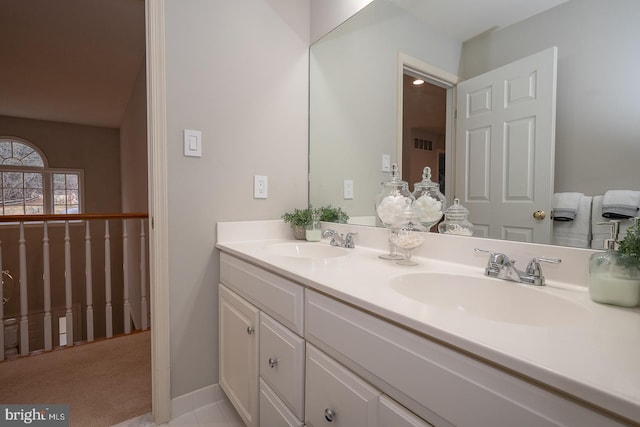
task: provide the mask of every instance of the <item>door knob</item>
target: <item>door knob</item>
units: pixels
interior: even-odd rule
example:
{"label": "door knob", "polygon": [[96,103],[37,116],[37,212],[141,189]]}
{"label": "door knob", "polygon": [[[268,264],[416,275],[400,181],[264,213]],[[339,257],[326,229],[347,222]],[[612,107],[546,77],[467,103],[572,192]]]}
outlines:
{"label": "door knob", "polygon": [[546,218],[546,214],[545,211],[537,210],[539,211],[535,211],[533,214],[534,219],[538,220],[542,220]]}

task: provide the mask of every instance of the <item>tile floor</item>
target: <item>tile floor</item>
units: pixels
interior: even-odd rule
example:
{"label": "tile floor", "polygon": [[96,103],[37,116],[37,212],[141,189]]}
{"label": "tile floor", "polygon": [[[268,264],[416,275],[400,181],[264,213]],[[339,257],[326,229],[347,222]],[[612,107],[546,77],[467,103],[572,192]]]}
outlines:
{"label": "tile floor", "polygon": [[226,399],[221,401],[207,405],[178,417],[165,424],[156,424],[152,421],[150,413],[118,424],[111,427],[154,427],[158,426],[179,427],[245,427],[243,423],[230,403]]}

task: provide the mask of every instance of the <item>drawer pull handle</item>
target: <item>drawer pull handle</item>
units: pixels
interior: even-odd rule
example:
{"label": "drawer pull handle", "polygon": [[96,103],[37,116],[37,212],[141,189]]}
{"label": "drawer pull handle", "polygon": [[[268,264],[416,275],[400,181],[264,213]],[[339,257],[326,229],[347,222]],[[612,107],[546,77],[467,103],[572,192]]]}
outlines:
{"label": "drawer pull handle", "polygon": [[268,363],[270,368],[275,368],[278,363],[279,362],[277,358],[276,358],[273,357],[268,359]]}
{"label": "drawer pull handle", "polygon": [[246,331],[248,335],[252,335],[254,333],[255,329],[254,327],[250,326],[248,326],[246,330]]}
{"label": "drawer pull handle", "polygon": [[325,419],[329,422],[335,421],[334,420],[337,414],[331,409],[327,408],[324,412]]}

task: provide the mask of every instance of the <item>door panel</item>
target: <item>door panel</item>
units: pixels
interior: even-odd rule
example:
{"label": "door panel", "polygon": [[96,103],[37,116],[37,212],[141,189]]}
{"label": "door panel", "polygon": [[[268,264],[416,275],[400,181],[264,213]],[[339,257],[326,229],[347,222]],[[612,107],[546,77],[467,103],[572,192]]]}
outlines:
{"label": "door panel", "polygon": [[470,211],[469,219],[476,227],[475,236],[543,243],[551,242],[551,219],[534,220],[533,212],[539,210],[550,211],[553,193],[557,51],[554,47],[460,83],[457,90],[458,116],[456,126],[456,183],[455,194]]}

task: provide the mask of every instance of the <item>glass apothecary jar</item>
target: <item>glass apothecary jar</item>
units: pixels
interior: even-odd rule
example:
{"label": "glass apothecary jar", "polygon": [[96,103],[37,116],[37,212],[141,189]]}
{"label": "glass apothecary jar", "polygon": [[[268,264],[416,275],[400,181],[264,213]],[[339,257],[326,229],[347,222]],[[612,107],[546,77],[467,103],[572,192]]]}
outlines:
{"label": "glass apothecary jar", "polygon": [[444,212],[445,220],[438,225],[438,233],[445,234],[467,236],[472,236],[473,232],[473,224],[468,219],[469,211],[461,205],[459,199],[456,198],[451,206]]}
{"label": "glass apothecary jar", "polygon": [[397,164],[392,164],[392,180],[382,182],[382,187],[380,192],[377,196],[375,202],[376,215],[389,232],[390,249],[388,254],[380,255],[380,259],[397,260],[404,258],[397,254],[397,250],[396,246],[393,242],[392,235],[400,224],[402,219],[400,214],[404,211],[407,205],[411,205],[415,199],[409,189],[408,183],[400,179]]}
{"label": "glass apothecary jar", "polygon": [[396,261],[398,264],[410,266],[417,265],[417,263],[411,259],[413,252],[424,243],[428,229],[422,225],[419,216],[415,210],[414,206],[408,204],[398,216],[400,220],[398,224],[392,227],[392,233],[390,233],[390,241],[397,246],[398,250],[402,253],[402,258]]}
{"label": "glass apothecary jar", "polygon": [[443,215],[445,201],[445,197],[440,191],[438,183],[431,181],[431,168],[426,166],[423,170],[422,181],[414,184],[414,190],[413,195],[415,199],[414,205],[414,209],[421,223],[428,231],[431,227],[439,222]]}

